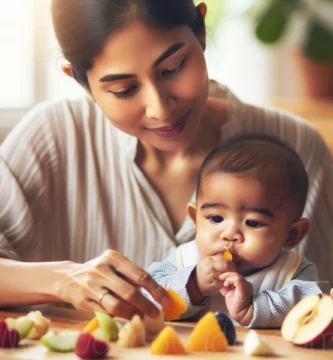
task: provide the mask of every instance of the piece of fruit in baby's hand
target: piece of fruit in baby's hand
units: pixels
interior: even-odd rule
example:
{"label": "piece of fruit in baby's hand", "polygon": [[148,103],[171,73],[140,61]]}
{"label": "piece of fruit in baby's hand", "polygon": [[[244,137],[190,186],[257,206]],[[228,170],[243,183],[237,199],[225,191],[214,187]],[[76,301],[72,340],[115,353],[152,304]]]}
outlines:
{"label": "piece of fruit in baby's hand", "polygon": [[296,345],[303,346],[314,346],[321,345],[328,341],[333,335],[333,299],[329,296],[325,294],[312,294],[305,297],[293,307],[287,315],[282,325],[281,329],[282,337],[286,340],[291,342]]}
{"label": "piece of fruit in baby's hand", "polygon": [[43,316],[41,312],[39,311],[32,311],[27,314],[26,318],[27,318],[33,321],[33,326],[27,336],[28,339],[37,340],[41,338],[44,334],[46,334],[49,329],[50,324],[50,320]]}
{"label": "piece of fruit in baby's hand", "polygon": [[170,288],[165,290],[168,292],[170,300],[172,301],[167,305],[163,307],[163,311],[168,322],[169,321],[170,321],[178,319],[182,313],[183,313],[187,310],[187,306],[186,304],[176,291]]}
{"label": "piece of fruit in baby's hand", "polygon": [[247,335],[244,341],[244,353],[245,355],[254,356],[271,356],[276,355],[276,354],[269,344],[259,336],[259,334],[254,330],[250,330]]}
{"label": "piece of fruit in baby's hand", "polygon": [[0,348],[13,348],[18,346],[20,340],[20,336],[19,332],[15,329],[9,329],[5,321],[1,319],[0,320]]}
{"label": "piece of fruit in baby's hand", "polygon": [[83,359],[104,359],[107,354],[109,350],[109,346],[107,342],[101,340],[95,339],[91,333],[81,333],[78,338],[76,342],[75,349],[74,351],[76,355]]}
{"label": "piece of fruit in baby's hand", "polygon": [[40,338],[41,343],[49,349],[56,352],[70,352],[74,350],[78,339],[80,335],[80,331],[64,331],[56,332],[50,331]]}
{"label": "piece of fruit in baby's hand", "polygon": [[145,345],[146,331],[141,319],[138,315],[134,315],[132,319],[125,324],[119,331],[117,345],[121,347],[128,348],[140,347]]}
{"label": "piece of fruit in baby's hand", "polygon": [[223,252],[224,259],[225,257],[226,259],[231,261],[233,260],[233,256],[231,252],[227,249]]}
{"label": "piece of fruit in baby's hand", "polygon": [[236,331],[231,319],[226,315],[220,312],[215,312],[214,314],[216,318],[221,329],[225,335],[227,339],[229,345],[234,345],[236,342]]}

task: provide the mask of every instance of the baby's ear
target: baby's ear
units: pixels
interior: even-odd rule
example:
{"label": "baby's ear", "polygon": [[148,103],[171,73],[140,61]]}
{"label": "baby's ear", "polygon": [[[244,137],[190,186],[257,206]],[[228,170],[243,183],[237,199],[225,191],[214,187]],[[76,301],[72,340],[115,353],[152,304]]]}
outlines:
{"label": "baby's ear", "polygon": [[310,227],[310,223],[308,219],[306,218],[302,218],[292,224],[289,230],[288,238],[284,245],[285,250],[289,250],[293,248],[299,244],[307,234],[309,231]]}
{"label": "baby's ear", "polygon": [[196,214],[197,210],[196,207],[196,203],[191,202],[187,204],[187,212],[189,216],[192,220],[194,223],[195,225],[196,223]]}

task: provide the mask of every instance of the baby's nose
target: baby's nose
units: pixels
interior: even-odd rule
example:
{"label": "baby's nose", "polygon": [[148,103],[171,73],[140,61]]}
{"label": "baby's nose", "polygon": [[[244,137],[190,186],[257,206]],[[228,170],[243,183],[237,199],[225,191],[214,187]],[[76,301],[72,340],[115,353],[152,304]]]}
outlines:
{"label": "baby's nose", "polygon": [[226,226],[225,227],[221,232],[220,235],[220,239],[225,241],[232,242],[241,242],[243,241],[243,237],[241,232],[238,227],[234,224],[230,224]]}

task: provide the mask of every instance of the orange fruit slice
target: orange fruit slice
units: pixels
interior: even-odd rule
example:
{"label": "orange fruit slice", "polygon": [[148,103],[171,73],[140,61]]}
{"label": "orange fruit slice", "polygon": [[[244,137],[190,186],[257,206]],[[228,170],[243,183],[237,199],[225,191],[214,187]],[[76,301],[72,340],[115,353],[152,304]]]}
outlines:
{"label": "orange fruit slice", "polygon": [[223,255],[226,259],[231,261],[233,260],[233,256],[231,252],[227,249],[223,252]]}
{"label": "orange fruit slice", "polygon": [[174,329],[169,325],[162,330],[156,338],[151,345],[150,350],[150,354],[160,355],[171,354],[169,355],[185,354],[186,352],[185,348]]}
{"label": "orange fruit slice", "polygon": [[169,305],[163,307],[163,311],[168,322],[169,321],[175,320],[179,318],[181,314],[187,310],[187,306],[183,300],[178,294],[175,290],[174,290],[170,288],[165,290],[168,292],[171,301]]}

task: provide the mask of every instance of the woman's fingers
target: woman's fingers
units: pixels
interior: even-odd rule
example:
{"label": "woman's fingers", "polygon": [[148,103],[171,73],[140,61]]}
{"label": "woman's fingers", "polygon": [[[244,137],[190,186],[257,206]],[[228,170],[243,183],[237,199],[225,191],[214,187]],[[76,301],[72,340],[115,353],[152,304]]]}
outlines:
{"label": "woman's fingers", "polygon": [[[122,278],[126,279],[135,287],[142,287],[148,291],[156,301],[162,305],[167,305],[170,301],[169,296],[165,289],[156,283],[147,272],[135,264],[129,261],[128,259],[118,252],[110,250],[108,254],[109,264],[117,273],[121,274]],[[126,295],[130,300],[137,302],[139,298],[140,306],[141,310],[145,313],[147,313],[147,302],[152,303],[146,299],[141,293],[136,297],[137,293],[134,294],[130,292]],[[158,315],[157,313],[154,317]],[[145,300],[141,299],[144,298]]]}
{"label": "woman's fingers", "polygon": [[[108,312],[114,315],[125,311],[131,313],[139,313],[146,314],[152,317],[158,317],[159,311],[152,302],[147,299],[141,292],[139,288],[127,281],[123,277],[118,275],[113,269],[110,269],[106,277],[103,282],[103,287],[109,290],[109,294],[105,295],[101,304]],[[132,309],[130,312],[129,307]]]}
{"label": "woman's fingers", "polygon": [[98,305],[102,307],[103,311],[104,311],[113,316],[116,316],[128,319],[130,319],[136,314],[137,314],[141,317],[143,317],[143,313],[136,308],[131,306],[131,305],[126,303],[121,299],[120,299],[115,295],[110,292],[108,292],[108,293],[104,295],[102,299],[99,303]]}

